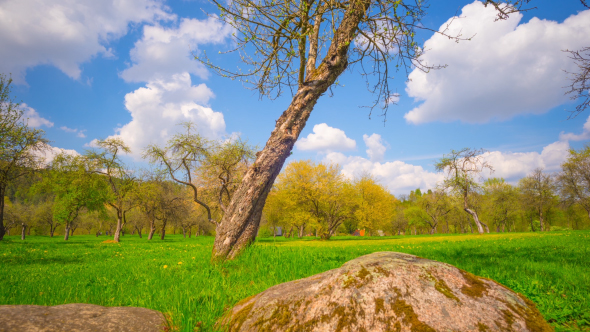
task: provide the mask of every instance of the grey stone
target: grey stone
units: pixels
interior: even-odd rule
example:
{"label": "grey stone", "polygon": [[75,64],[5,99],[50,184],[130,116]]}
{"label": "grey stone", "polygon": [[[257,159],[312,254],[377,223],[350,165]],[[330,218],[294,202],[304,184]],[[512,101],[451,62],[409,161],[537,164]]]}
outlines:
{"label": "grey stone", "polygon": [[394,331],[398,332],[471,331],[517,331],[548,332],[554,330],[544,319],[531,301],[494,281],[473,275],[450,265],[407,254],[391,252],[378,252],[349,261],[341,267],[314,276],[277,285],[238,303],[218,321],[217,328],[232,331],[328,331],[345,332]]}
{"label": "grey stone", "polygon": [[165,331],[167,324],[164,315],[157,311],[144,308],[130,307],[106,307],[89,304],[74,303],[54,306],[22,305],[0,305],[0,332],[60,332],[64,331],[73,332],[156,332]]}

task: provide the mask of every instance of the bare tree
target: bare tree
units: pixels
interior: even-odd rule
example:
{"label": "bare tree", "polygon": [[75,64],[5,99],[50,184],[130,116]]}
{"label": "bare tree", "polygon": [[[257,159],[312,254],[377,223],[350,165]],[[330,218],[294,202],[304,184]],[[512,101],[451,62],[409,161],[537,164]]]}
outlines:
{"label": "bare tree", "polygon": [[567,90],[566,94],[569,94],[571,100],[580,100],[580,102],[570,116],[571,118],[576,116],[590,106],[590,47],[585,47],[581,49],[573,51],[569,50],[564,51],[570,53],[569,57],[574,61],[578,68],[577,72],[566,72],[571,75],[570,80],[570,85],[566,86]]}
{"label": "bare tree", "polygon": [[[197,59],[221,75],[241,80],[263,95],[272,98],[279,96],[287,89],[293,96],[291,103],[276,122],[276,126],[263,150],[257,153],[257,157],[236,192],[217,230],[212,256],[213,260],[232,259],[254,240],[257,233],[264,204],[275,179],[304,127],[318,99],[331,87],[338,84],[338,78],[350,65],[357,64],[363,77],[367,79],[368,89],[376,95],[371,108],[380,108],[384,117],[395,94],[389,89],[389,82],[397,70],[418,68],[425,71],[443,66],[421,62],[422,49],[415,40],[417,30],[423,29],[439,33],[459,41],[462,36],[450,36],[447,32],[430,29],[421,23],[426,7],[422,0],[389,1],[375,0],[341,1],[325,0],[263,0],[259,1],[239,0],[228,2],[213,0],[220,10],[219,18],[236,29],[235,40],[236,50],[247,67],[243,70],[228,70],[215,65],[205,55]],[[485,4],[492,4],[498,11],[498,18],[505,18],[530,0],[514,0],[505,5],[497,1],[486,0]]]}
{"label": "bare tree", "polygon": [[125,223],[125,213],[136,206],[133,198],[133,194],[136,189],[137,183],[133,174],[125,165],[120,158],[122,154],[131,152],[128,146],[119,138],[109,138],[104,140],[98,140],[97,145],[103,151],[88,151],[85,157],[93,162],[93,167],[92,172],[102,174],[111,191],[111,196],[108,204],[116,211],[117,223],[113,240],[119,243],[122,229]]}
{"label": "bare tree", "polygon": [[428,218],[423,221],[430,226],[430,235],[435,233],[439,223],[452,209],[452,205],[450,204],[449,199],[444,191],[440,190],[434,190],[436,191],[423,195],[422,198],[418,202],[418,206],[420,206],[425,212]]}
{"label": "bare tree", "polygon": [[475,149],[465,148],[458,151],[452,150],[448,155],[444,155],[435,165],[436,171],[442,171],[447,174],[442,187],[451,189],[463,199],[463,210],[471,215],[481,235],[484,231],[483,226],[489,234],[489,227],[479,219],[479,217],[471,202],[472,196],[481,186],[474,179],[480,176],[481,172],[486,169],[493,173],[493,168],[482,156],[484,149]]}
{"label": "bare tree", "polygon": [[165,147],[160,147],[156,145],[150,145],[144,150],[143,157],[153,163],[159,163],[169,175],[171,179],[183,185],[190,187],[193,192],[193,201],[206,209],[208,220],[217,226],[219,223],[213,219],[210,206],[199,196],[199,189],[193,178],[193,172],[203,163],[210,151],[212,143],[197,133],[193,123],[183,123],[186,132],[176,134],[170,139]]}

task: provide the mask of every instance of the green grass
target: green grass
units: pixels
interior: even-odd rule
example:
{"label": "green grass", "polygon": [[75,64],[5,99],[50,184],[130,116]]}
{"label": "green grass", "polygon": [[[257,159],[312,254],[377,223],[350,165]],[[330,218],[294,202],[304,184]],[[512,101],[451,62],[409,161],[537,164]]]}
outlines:
{"label": "green grass", "polygon": [[109,306],[134,306],[145,307],[169,313],[181,331],[210,330],[218,317],[239,300],[262,291],[276,284],[316,274],[339,266],[353,258],[376,251],[399,251],[449,263],[474,274],[493,279],[525,295],[536,303],[543,315],[560,331],[590,331],[590,231],[570,232],[491,234],[483,236],[466,235],[389,237],[385,238],[337,238],[327,241],[283,239],[261,239],[236,261],[214,266],[209,263],[213,239],[208,237],[185,239],[180,236],[169,236],[163,241],[156,239],[151,241],[128,235],[124,236],[120,244],[100,243],[108,237],[74,236],[65,243],[61,237],[52,238],[37,236],[21,241],[19,237],[8,237],[0,243],[0,304],[27,304],[50,305],[80,302]]}

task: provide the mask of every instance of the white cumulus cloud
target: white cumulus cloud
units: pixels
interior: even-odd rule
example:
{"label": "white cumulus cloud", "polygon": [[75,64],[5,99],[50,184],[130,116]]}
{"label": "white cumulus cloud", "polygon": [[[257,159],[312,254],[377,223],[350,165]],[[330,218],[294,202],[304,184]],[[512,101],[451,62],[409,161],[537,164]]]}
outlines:
{"label": "white cumulus cloud", "polygon": [[166,79],[177,73],[187,72],[205,79],[208,74],[203,65],[192,58],[190,52],[195,51],[196,45],[207,43],[222,43],[231,32],[231,26],[222,23],[213,16],[205,20],[189,19],[182,19],[178,28],[167,28],[159,26],[145,26],[142,39],[136,42],[131,52],[132,66],[121,73],[121,77],[129,82],[140,82],[151,81],[155,79]]}
{"label": "white cumulus cloud", "polygon": [[46,166],[52,162],[56,155],[63,153],[75,156],[79,156],[80,154],[75,150],[69,149],[65,149],[52,146],[49,146],[47,150],[39,151],[35,152],[35,155],[43,161],[42,164]]}
{"label": "white cumulus cloud", "polygon": [[493,167],[495,172],[490,175],[485,173],[485,177],[501,177],[509,181],[514,182],[521,178],[526,176],[532,172],[535,168],[542,168],[547,172],[554,172],[560,170],[560,165],[564,162],[568,155],[569,145],[568,141],[557,141],[544,147],[541,153],[537,152],[520,152],[516,153],[508,152],[501,152],[497,151],[487,152],[482,155]]}
{"label": "white cumulus cloud", "polygon": [[367,134],[363,135],[363,139],[367,148],[366,152],[369,157],[371,161],[382,161],[385,153],[387,149],[386,143],[379,134],[374,133],[370,136],[366,135]]}
{"label": "white cumulus cloud", "polygon": [[333,152],[326,155],[325,161],[339,164],[342,168],[342,174],[349,178],[353,178],[367,173],[372,175],[392,193],[396,195],[409,194],[410,191],[419,188],[426,190],[436,187],[437,183],[444,179],[444,175],[440,173],[429,172],[420,166],[408,164],[401,161],[383,162],[375,162],[359,156],[347,156],[338,152]]}
{"label": "white cumulus cloud", "polygon": [[[445,178],[445,174],[428,171],[421,166],[409,164],[399,160],[384,162],[380,159],[375,159],[376,150],[370,148],[366,150],[369,159],[361,156],[348,156],[339,152],[328,152],[324,158],[324,162],[335,163],[342,167],[342,174],[351,179],[366,174],[370,174],[387,187],[390,192],[395,195],[409,194],[410,191],[419,188],[423,190],[433,189],[440,185]],[[528,175],[536,168],[542,168],[547,172],[554,172],[559,170],[561,165],[568,156],[569,142],[560,140],[544,147],[541,152],[520,152],[516,153],[495,151],[486,152],[481,156],[492,165],[495,171],[491,174],[485,170],[481,178],[496,177],[501,177],[512,183],[516,183],[519,179]],[[371,140],[377,148],[378,154],[381,158],[387,147],[381,143],[381,136],[374,134],[370,136],[364,135],[363,137],[368,147]]]}
{"label": "white cumulus cloud", "polygon": [[139,155],[142,149],[151,143],[161,144],[173,134],[181,129],[177,124],[188,121],[194,122],[200,134],[210,138],[220,138],[225,132],[225,124],[223,114],[205,106],[210,98],[215,95],[204,83],[193,87],[189,73],[176,74],[170,80],[158,80],[149,82],[146,86],[125,95],[125,106],[132,116],[132,121],[116,129],[116,136],[122,138],[130,147],[134,155]]}
{"label": "white cumulus cloud", "polygon": [[132,121],[116,129],[116,137],[122,138],[130,147],[136,158],[148,144],[162,144],[172,135],[181,130],[180,123],[189,121],[194,123],[199,133],[205,137],[218,139],[226,134],[224,116],[208,107],[209,100],[214,97],[214,93],[204,84],[193,85],[191,74],[204,78],[206,74],[205,68],[193,59],[191,52],[197,50],[200,45],[207,43],[221,43],[231,34],[231,29],[213,18],[203,20],[191,19],[182,19],[177,26],[167,27],[156,25],[144,27],[142,38],[136,42],[130,53],[133,63],[119,75],[128,82],[146,82],[146,86],[125,95],[125,106],[132,116]]}
{"label": "white cumulus cloud", "polygon": [[300,150],[312,150],[322,152],[353,150],[356,148],[356,141],[347,137],[344,131],[340,129],[331,127],[324,123],[313,126],[313,133],[310,133],[307,137],[301,138],[296,142],[295,146]]}
{"label": "white cumulus cloud", "polygon": [[590,45],[590,10],[583,11],[566,19],[563,23],[535,18],[521,25],[522,14],[513,14],[507,20],[494,22],[496,14],[492,6],[485,7],[479,0],[462,8],[461,18],[457,19],[450,25],[449,34],[467,37],[474,36],[471,41],[455,42],[435,33],[423,46],[427,50],[421,60],[431,65],[448,64],[447,68],[426,73],[416,69],[410,74],[406,89],[408,95],[421,103],[405,115],[406,121],[416,124],[434,121],[453,121],[458,120],[471,123],[481,123],[493,120],[506,120],[518,114],[540,114],[568,101],[563,88],[568,82],[565,70],[574,71],[575,65],[563,50],[575,50]]}
{"label": "white cumulus cloud", "polygon": [[28,105],[24,103],[20,106],[23,111],[23,118],[27,120],[25,120],[28,126],[35,127],[39,127],[43,126],[48,127],[53,127],[54,123],[46,119],[41,117],[36,110],[28,106],[26,106]]}
{"label": "white cumulus cloud", "polygon": [[108,46],[109,42],[126,35],[130,24],[176,18],[169,13],[161,0],[102,0],[98,1],[88,0],[2,0],[0,7],[0,66],[0,72],[12,73],[16,83],[25,83],[24,76],[27,68],[42,64],[49,64],[58,68],[73,79],[79,79],[81,74],[80,65],[97,55],[113,56],[112,51]]}

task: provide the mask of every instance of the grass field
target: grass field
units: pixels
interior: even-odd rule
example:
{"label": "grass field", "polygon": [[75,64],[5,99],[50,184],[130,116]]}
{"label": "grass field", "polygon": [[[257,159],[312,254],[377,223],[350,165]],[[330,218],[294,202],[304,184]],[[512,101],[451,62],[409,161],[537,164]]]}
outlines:
{"label": "grass field", "polygon": [[478,275],[496,280],[533,300],[547,320],[555,326],[557,331],[590,331],[590,231],[568,232],[491,234],[485,235],[417,236],[378,238],[338,238],[328,241],[282,239],[261,239],[236,261],[214,266],[209,261],[213,238],[201,237],[185,239],[178,235],[167,236],[166,240],[155,239],[151,241],[128,235],[124,236],[120,244],[102,243],[107,237],[82,236],[77,235],[64,242],[62,237],[53,238],[37,236],[21,241],[19,237],[8,237],[0,243],[0,304],[27,304],[50,305],[81,302],[109,306],[134,306],[145,307],[169,313],[180,331],[210,331],[217,317],[239,300],[262,291],[275,284],[305,277],[338,267],[348,260],[376,251],[399,251],[448,263]]}

